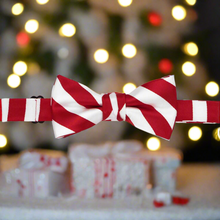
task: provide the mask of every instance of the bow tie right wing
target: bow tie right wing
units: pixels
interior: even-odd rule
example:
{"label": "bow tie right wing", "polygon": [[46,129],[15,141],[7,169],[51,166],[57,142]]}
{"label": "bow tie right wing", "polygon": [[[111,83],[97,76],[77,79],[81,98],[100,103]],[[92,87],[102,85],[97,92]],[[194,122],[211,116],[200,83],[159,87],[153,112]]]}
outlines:
{"label": "bow tie right wing", "polygon": [[127,116],[126,121],[127,121],[136,127],[151,134],[159,136],[165,139],[169,140],[174,126],[177,113],[177,105],[176,90],[174,76],[169,76],[163,78],[151,81],[140,86],[132,92],[126,97],[126,114]]}

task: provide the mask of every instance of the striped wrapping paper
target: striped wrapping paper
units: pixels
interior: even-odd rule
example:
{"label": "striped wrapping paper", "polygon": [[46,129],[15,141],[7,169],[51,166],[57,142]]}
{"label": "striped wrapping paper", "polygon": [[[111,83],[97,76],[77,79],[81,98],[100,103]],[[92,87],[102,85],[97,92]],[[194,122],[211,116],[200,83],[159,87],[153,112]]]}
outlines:
{"label": "striped wrapping paper", "polygon": [[69,148],[69,156],[71,163],[71,172],[70,176],[71,184],[71,192],[79,197],[84,198],[123,198],[127,196],[138,195],[142,193],[149,181],[149,165],[148,161],[149,160],[131,157],[133,153],[141,149],[141,144],[136,141],[123,141],[115,143],[105,143],[100,146],[96,146],[85,144],[78,144],[74,145]]}
{"label": "striped wrapping paper", "polygon": [[149,165],[147,161],[123,160],[117,159],[110,157],[106,157],[104,158],[100,158],[88,160],[89,159],[80,159],[72,163],[71,182],[71,192],[81,198],[124,198],[128,196],[134,195],[140,195],[144,191],[147,184],[148,184],[149,172]]}
{"label": "striped wrapping paper", "polygon": [[[0,192],[9,195],[19,197],[28,197],[45,198],[49,196],[57,196],[59,192],[63,191],[65,186],[67,186],[66,171],[68,162],[66,157],[62,156],[57,156],[62,154],[56,151],[50,151],[42,150],[42,152],[47,152],[48,155],[42,154],[40,149],[37,152],[31,151],[32,152],[26,151],[17,156],[16,161],[16,167],[11,168],[6,170],[8,166],[3,164],[7,164],[7,157],[1,158],[1,159],[6,161],[0,164],[5,165],[2,167],[2,171],[0,178]],[[9,163],[12,160],[8,159]]]}

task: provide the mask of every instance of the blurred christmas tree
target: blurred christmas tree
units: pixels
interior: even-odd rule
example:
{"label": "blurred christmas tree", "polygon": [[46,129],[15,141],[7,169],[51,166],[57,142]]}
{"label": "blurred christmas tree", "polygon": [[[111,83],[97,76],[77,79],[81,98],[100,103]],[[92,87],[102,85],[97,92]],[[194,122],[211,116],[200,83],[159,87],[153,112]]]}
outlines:
{"label": "blurred christmas tree", "polygon": [[[147,81],[161,77],[168,74],[174,74],[176,79],[178,99],[207,99],[205,92],[205,87],[209,80],[204,66],[200,61],[197,44],[197,37],[193,27],[198,15],[193,8],[196,0],[183,0],[179,1],[171,0],[156,1],[148,0],[113,0],[109,1],[97,0],[36,0],[24,1],[2,0],[0,4],[2,9],[0,30],[1,40],[0,63],[1,67],[0,76],[0,98],[21,98],[42,95],[50,98],[51,88],[57,75],[60,74],[86,84],[98,93],[105,93],[114,91],[121,92],[125,89],[129,89],[142,84]],[[68,144],[72,142],[84,142],[97,143],[108,140],[112,141],[124,138],[132,138],[140,140],[145,144],[150,137],[149,135],[124,122],[103,122],[93,128],[62,140],[55,140],[53,134],[52,127],[49,122],[35,125],[30,123],[14,122],[12,123],[0,123],[0,133],[6,136],[8,141],[7,146],[1,149],[0,153],[11,152],[15,149],[20,150],[36,147],[42,147],[62,149],[67,149]],[[170,142],[160,140],[161,144],[184,149],[190,146],[202,145],[201,142],[217,144],[211,133],[218,126],[198,126],[204,134],[209,133],[201,138],[194,135],[189,138],[188,131],[193,125],[176,125]],[[199,140],[193,143],[192,138]],[[210,96],[215,96],[218,92]]]}

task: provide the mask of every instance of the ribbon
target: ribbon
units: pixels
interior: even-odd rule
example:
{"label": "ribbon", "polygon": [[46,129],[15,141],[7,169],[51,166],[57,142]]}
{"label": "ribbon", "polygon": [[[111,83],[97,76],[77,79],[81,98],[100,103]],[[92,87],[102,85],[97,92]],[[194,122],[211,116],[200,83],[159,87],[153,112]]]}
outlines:
{"label": "ribbon", "polygon": [[175,123],[220,123],[220,111],[219,101],[178,100],[176,97],[176,90],[174,76],[169,76],[146,83],[136,89],[129,94],[118,93],[98,94],[86,86],[65,77],[59,75],[57,78],[52,90],[52,99],[13,99],[5,98],[0,100],[0,121],[4,122],[11,121],[52,121],[55,137],[60,138],[65,137],[80,132],[93,126],[102,121],[126,121],[138,128],[151,134],[156,135],[169,140],[173,130]]}

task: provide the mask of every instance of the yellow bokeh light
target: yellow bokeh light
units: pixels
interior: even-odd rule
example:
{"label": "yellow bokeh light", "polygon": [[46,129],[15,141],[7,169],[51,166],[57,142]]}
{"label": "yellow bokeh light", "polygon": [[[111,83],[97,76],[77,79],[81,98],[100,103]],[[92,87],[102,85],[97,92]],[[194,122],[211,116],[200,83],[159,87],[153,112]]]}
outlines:
{"label": "yellow bokeh light", "polygon": [[2,148],[6,146],[7,144],[7,139],[5,135],[1,134],[0,135],[0,148]]}
{"label": "yellow bokeh light", "polygon": [[197,127],[198,126],[194,126],[190,128],[188,132],[188,135],[190,139],[194,141],[198,141],[202,136],[202,132],[201,128]]}
{"label": "yellow bokeh light", "polygon": [[196,4],[196,0],[185,0],[187,4],[191,5],[192,6]]}
{"label": "yellow bokeh light", "polygon": [[68,23],[64,24],[64,25],[60,27],[59,32],[60,36],[65,37],[71,37],[76,33],[76,29],[74,25],[70,23]]}
{"label": "yellow bokeh light", "polygon": [[99,63],[103,63],[107,62],[107,61],[109,57],[109,55],[107,51],[103,49],[97,49],[99,50],[95,51],[94,56],[95,61]]}
{"label": "yellow bokeh light", "polygon": [[159,139],[155,137],[152,137],[148,139],[146,143],[147,148],[152,151],[156,151],[156,150],[160,149],[160,144],[161,146],[160,141]]}
{"label": "yellow bokeh light", "polygon": [[49,2],[49,0],[36,0],[37,3],[41,5],[43,5]]}
{"label": "yellow bokeh light", "polygon": [[123,7],[127,7],[131,5],[132,4],[132,0],[118,0],[118,3]]}
{"label": "yellow bokeh light", "polygon": [[195,74],[196,70],[196,66],[191,62],[188,61],[186,62],[182,65],[182,72],[187,76],[191,76]]}
{"label": "yellow bokeh light", "polygon": [[132,58],[136,55],[137,51],[136,47],[132,44],[127,44],[123,46],[122,51],[123,55],[128,58]]}
{"label": "yellow bokeh light", "polygon": [[215,140],[220,141],[220,127],[218,128],[216,128],[213,132],[213,136]]}
{"label": "yellow bokeh light", "polygon": [[174,18],[175,19],[179,21],[183,20],[186,16],[186,9],[182,6],[178,5],[174,7],[173,7],[172,11],[172,15]]}
{"label": "yellow bokeh light", "polygon": [[27,71],[27,64],[23,61],[19,61],[15,63],[13,67],[13,72],[18,75],[20,76],[24,75]]}
{"label": "yellow bokeh light", "polygon": [[17,3],[13,5],[11,11],[13,15],[19,15],[23,12],[24,8],[23,4],[19,3]]}
{"label": "yellow bokeh light", "polygon": [[127,94],[131,93],[136,87],[136,85],[132,83],[126,83],[123,87],[123,92]]}
{"label": "yellow bokeh light", "polygon": [[33,63],[29,63],[28,68],[28,73],[29,75],[33,75],[39,73],[40,71],[40,67],[38,63],[32,62]]}
{"label": "yellow bokeh light", "polygon": [[15,74],[12,74],[8,76],[7,81],[8,86],[12,88],[16,88],[20,85],[21,81],[21,80],[19,76]]}
{"label": "yellow bokeh light", "polygon": [[192,56],[196,56],[198,53],[198,46],[193,42],[188,42],[190,43],[186,43],[183,48],[184,52],[188,55]]}
{"label": "yellow bokeh light", "polygon": [[212,81],[206,84],[208,85],[205,86],[205,90],[207,94],[208,95],[212,97],[216,96],[217,94],[218,96],[219,90],[219,85],[215,82]]}
{"label": "yellow bokeh light", "polygon": [[39,26],[39,25],[38,21],[34,19],[31,19],[27,21],[25,25],[25,29],[28,33],[32,33],[31,34],[36,32],[38,30]]}

